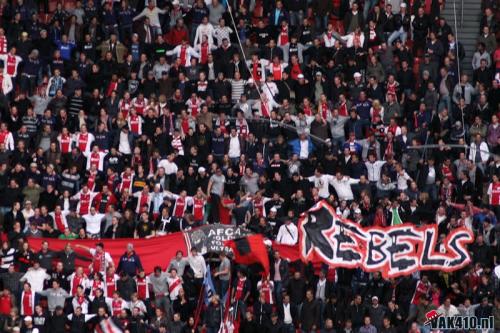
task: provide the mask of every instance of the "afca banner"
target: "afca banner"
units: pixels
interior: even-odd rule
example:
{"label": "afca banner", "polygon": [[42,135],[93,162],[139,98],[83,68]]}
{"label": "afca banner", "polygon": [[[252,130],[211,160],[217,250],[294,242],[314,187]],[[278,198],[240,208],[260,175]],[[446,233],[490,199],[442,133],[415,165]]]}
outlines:
{"label": "afca banner", "polygon": [[196,247],[201,254],[205,254],[210,252],[217,253],[224,251],[229,251],[230,249],[224,246],[224,241],[233,240],[233,239],[245,237],[252,234],[249,231],[241,227],[229,225],[215,224],[210,225],[206,225],[193,229],[189,230],[184,233],[187,246],[189,250],[193,247]]}
{"label": "afca banner", "polygon": [[474,234],[465,227],[453,229],[440,246],[440,250],[436,250],[438,235],[437,225],[428,225],[420,227],[409,224],[402,224],[390,227],[371,227],[363,228],[357,224],[339,217],[335,213],[333,208],[323,201],[315,205],[307,212],[302,215],[299,221],[299,250],[302,261],[323,262],[333,267],[360,268],[368,272],[380,271],[384,277],[388,278],[411,274],[417,270],[441,270],[447,272],[458,270],[469,264],[471,259],[466,246],[474,240]]}

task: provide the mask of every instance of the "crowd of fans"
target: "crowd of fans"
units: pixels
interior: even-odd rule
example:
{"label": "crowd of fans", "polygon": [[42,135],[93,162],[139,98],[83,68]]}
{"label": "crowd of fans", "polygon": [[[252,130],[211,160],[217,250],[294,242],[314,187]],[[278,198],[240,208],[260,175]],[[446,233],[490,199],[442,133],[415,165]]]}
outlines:
{"label": "crowd of fans", "polygon": [[[484,13],[472,62],[473,75],[458,73],[466,51],[442,16],[442,1],[256,0],[164,0],[80,1],[51,10],[49,1],[0,1],[0,213],[4,238],[0,251],[1,262],[0,329],[7,333],[89,333],[99,321],[111,317],[117,328],[129,333],[174,333],[219,332],[227,297],[241,319],[241,333],[342,332],[429,332],[425,314],[434,309],[447,316],[494,317],[495,326],[500,330],[500,107],[500,49],[497,45],[499,17],[495,1],[483,1]],[[375,273],[289,262],[270,249],[272,274],[261,278],[260,267],[239,267],[224,254],[210,257],[217,292],[200,314],[197,305],[207,265],[195,248],[146,273],[130,244],[116,266],[106,249],[106,239],[155,237],[211,223],[236,224],[282,244],[297,244],[297,218],[319,200],[326,200],[340,215],[364,226],[389,226],[394,223],[437,224],[441,241],[453,228],[466,227],[475,233],[471,266],[453,273],[420,271],[409,276],[388,280]],[[91,259],[76,253],[70,242],[62,252],[50,250],[50,240],[34,253],[28,238],[65,239],[96,239],[97,245],[89,251]],[[80,260],[89,260],[89,267],[74,264]]]}

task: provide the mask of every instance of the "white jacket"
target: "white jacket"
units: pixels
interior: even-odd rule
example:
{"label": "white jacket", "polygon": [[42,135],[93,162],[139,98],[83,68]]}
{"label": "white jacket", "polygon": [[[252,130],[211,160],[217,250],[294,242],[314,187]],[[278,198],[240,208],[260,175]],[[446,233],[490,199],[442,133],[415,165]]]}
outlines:
{"label": "white jacket", "polygon": [[[188,46],[186,50],[185,64],[182,64],[187,67],[190,66],[191,61],[191,57],[193,57],[200,58],[200,54],[197,53],[193,47],[189,46]],[[178,59],[180,57],[181,53],[181,49],[182,45],[178,45],[173,49],[169,51],[166,52],[166,55],[169,56],[175,55]]]}
{"label": "white jacket", "polygon": [[[482,163],[486,163],[490,157],[488,145],[487,146],[486,142],[482,141],[479,147],[481,158]],[[475,161],[476,153],[477,148],[478,150],[477,144],[474,142],[470,143],[469,160]]]}
{"label": "white jacket", "polygon": [[31,286],[33,292],[40,292],[43,290],[44,286],[44,282],[45,280],[49,280],[51,277],[47,273],[45,269],[41,268],[37,269],[31,268],[21,277],[20,281],[23,282],[27,281]]}
{"label": "white jacket", "polygon": [[298,241],[298,229],[296,225],[292,223],[288,224],[284,224],[280,226],[276,239],[277,243],[289,245],[296,245]]}
{"label": "white jacket", "polygon": [[209,45],[214,45],[213,38],[214,33],[215,31],[213,25],[209,23],[205,24],[201,24],[197,27],[195,37],[193,44],[193,45],[197,45],[202,43],[202,38],[203,36],[207,36],[207,40]]}
{"label": "white jacket", "polygon": [[6,95],[10,92],[12,91],[13,87],[11,76],[5,73],[4,75],[3,73],[2,90],[3,94]]}
{"label": "white jacket", "polygon": [[338,196],[339,200],[345,200],[349,201],[354,199],[354,196],[351,187],[352,184],[356,184],[359,183],[359,179],[353,179],[348,177],[344,177],[340,180],[339,180],[335,177],[334,179],[330,181],[330,183],[334,188]]}

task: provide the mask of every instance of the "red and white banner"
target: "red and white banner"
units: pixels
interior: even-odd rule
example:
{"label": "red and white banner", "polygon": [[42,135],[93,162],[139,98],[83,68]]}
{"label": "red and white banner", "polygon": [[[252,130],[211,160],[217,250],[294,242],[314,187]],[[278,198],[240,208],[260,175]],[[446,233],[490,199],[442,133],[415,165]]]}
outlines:
{"label": "red and white banner", "polygon": [[368,272],[380,271],[384,277],[391,278],[409,274],[418,270],[439,270],[447,272],[458,270],[466,266],[472,261],[466,245],[474,241],[473,232],[464,227],[458,228],[451,231],[442,243],[438,244],[438,228],[436,224],[418,227],[411,224],[402,224],[390,227],[371,227],[363,228],[358,224],[338,217],[332,207],[322,201],[315,205],[307,212],[302,215],[299,221],[299,246],[300,258],[304,261],[323,262],[333,267],[355,268],[359,267]]}
{"label": "red and white banner", "polygon": [[[474,233],[465,227],[458,228],[451,231],[442,243],[438,243],[438,228],[436,224],[417,227],[411,224],[402,224],[390,227],[365,227],[337,216],[333,208],[322,201],[303,214],[299,221],[299,246],[290,246],[274,243],[273,248],[279,251],[281,256],[291,261],[300,260],[316,264],[325,263],[331,267],[360,268],[368,272],[380,271],[385,278],[408,275],[417,270],[441,270],[447,272],[458,270],[468,265],[472,261],[466,246],[474,241]],[[165,268],[179,249],[186,255],[190,247],[194,244],[207,252],[216,252],[224,250],[223,241],[248,236],[247,231],[243,232],[237,227],[222,229],[216,225],[201,227],[189,233],[179,232],[148,239],[131,239],[101,240],[105,246],[105,251],[110,253],[116,266],[126,249],[127,243],[132,243],[147,273],[152,272],[155,266]],[[38,251],[43,241],[48,240],[50,249],[61,252],[68,243],[72,244],[75,251],[90,258],[90,253],[74,247],[78,244],[93,248],[97,240],[68,240],[33,238],[28,240],[33,250]],[[77,265],[88,267],[89,262],[78,260]],[[201,233],[205,237],[192,237]]]}
{"label": "red and white banner", "polygon": [[[54,251],[63,251],[66,245],[70,243],[74,251],[91,259],[90,253],[84,250],[75,247],[76,243],[87,247],[94,248],[96,243],[101,242],[105,245],[104,250],[110,254],[116,267],[118,264],[121,256],[125,253],[127,244],[133,244],[135,252],[140,257],[142,265],[147,274],[152,272],[155,266],[160,266],[165,269],[178,250],[183,251],[184,255],[187,256],[187,248],[184,235],[181,231],[163,236],[156,237],[148,239],[140,239],[126,238],[122,239],[82,240],[66,240],[42,238],[30,238],[29,243],[33,250],[37,251],[41,249],[41,245],[43,241],[48,241],[50,249]],[[77,259],[76,264],[85,268],[89,266],[89,262]]]}
{"label": "red and white banner", "polygon": [[114,323],[112,319],[108,318],[101,320],[98,325],[96,325],[95,329],[95,333],[123,333],[123,331]]}

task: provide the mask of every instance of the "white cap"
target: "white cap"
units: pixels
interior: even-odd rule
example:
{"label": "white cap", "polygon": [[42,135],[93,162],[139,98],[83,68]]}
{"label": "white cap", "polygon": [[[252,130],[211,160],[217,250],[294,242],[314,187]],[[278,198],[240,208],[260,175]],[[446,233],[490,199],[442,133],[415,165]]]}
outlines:
{"label": "white cap", "polygon": [[379,300],[377,296],[373,296],[372,298],[372,302],[373,300],[377,300],[378,301]]}
{"label": "white cap", "polygon": [[198,173],[201,173],[206,171],[207,170],[203,167],[199,167],[198,169]]}
{"label": "white cap", "polygon": [[407,4],[403,2],[403,3],[400,4],[400,7],[405,8],[407,7]]}
{"label": "white cap", "polygon": [[179,1],[177,0],[173,0],[172,3],[172,5],[176,6],[174,5],[179,5]]}
{"label": "white cap", "polygon": [[271,212],[275,212],[276,214],[277,210],[276,207],[273,206],[270,210]]}
{"label": "white cap", "polygon": [[250,83],[254,83],[254,82],[253,78],[249,78],[247,81],[247,83],[252,84]]}
{"label": "white cap", "polygon": [[316,76],[322,76],[322,73],[319,71],[317,71],[316,74]]}
{"label": "white cap", "polygon": [[265,239],[264,241],[264,245],[268,247],[271,247],[272,245],[272,241],[268,240],[270,239]]}
{"label": "white cap", "polygon": [[32,320],[32,317],[30,316],[26,316],[24,319],[24,321],[29,322],[33,321]]}
{"label": "white cap", "polygon": [[357,207],[354,211],[355,214],[361,214],[361,210],[358,208]]}
{"label": "white cap", "polygon": [[363,76],[360,74],[362,73],[356,72],[355,72],[353,76],[354,76],[354,78]]}
{"label": "white cap", "polygon": [[300,74],[296,77],[299,79],[304,79],[304,75],[302,74]]}

